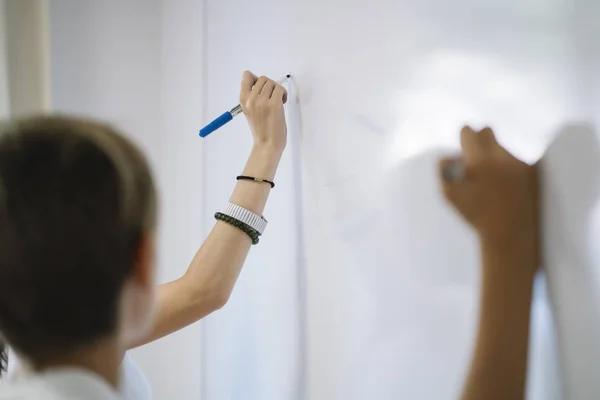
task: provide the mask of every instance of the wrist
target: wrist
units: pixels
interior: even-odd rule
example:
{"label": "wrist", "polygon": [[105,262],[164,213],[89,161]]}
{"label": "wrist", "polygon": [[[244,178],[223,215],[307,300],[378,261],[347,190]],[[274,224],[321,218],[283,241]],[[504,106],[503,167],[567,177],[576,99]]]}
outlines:
{"label": "wrist", "polygon": [[527,233],[524,229],[520,233],[509,237],[489,236],[480,236],[480,246],[484,263],[483,276],[484,282],[488,280],[493,282],[509,284],[514,281],[525,282],[533,281],[538,267],[538,244],[536,235]]}
{"label": "wrist", "polygon": [[484,232],[482,231],[478,232],[479,240],[482,248],[500,251],[508,251],[512,252],[517,251],[532,251],[536,249],[537,243],[537,230],[534,223],[528,223],[526,224],[517,224],[510,229]]}
{"label": "wrist", "polygon": [[246,175],[258,178],[270,180],[273,181],[283,152],[283,150],[274,146],[258,144],[254,144],[243,172],[243,175]]}
{"label": "wrist", "polygon": [[284,127],[282,132],[278,132],[265,128],[266,130],[260,133],[254,129],[254,138],[253,147],[261,149],[266,151],[283,152],[286,146],[287,142],[287,131],[285,127]]}
{"label": "wrist", "polygon": [[255,153],[260,153],[266,155],[272,156],[274,157],[281,156],[286,146],[279,145],[275,143],[271,142],[264,142],[256,141],[253,143],[252,152]]}

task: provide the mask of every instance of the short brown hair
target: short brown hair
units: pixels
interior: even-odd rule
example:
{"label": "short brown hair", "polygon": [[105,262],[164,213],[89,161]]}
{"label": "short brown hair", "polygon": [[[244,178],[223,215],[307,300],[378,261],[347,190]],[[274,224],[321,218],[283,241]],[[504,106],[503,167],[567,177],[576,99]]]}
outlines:
{"label": "short brown hair", "polygon": [[131,273],[142,237],[154,229],[156,218],[156,192],[147,161],[139,149],[110,126],[99,122],[71,117],[40,116],[6,122],[0,129],[0,331],[13,347],[32,360],[85,345],[114,332],[117,323],[118,301],[124,283]]}

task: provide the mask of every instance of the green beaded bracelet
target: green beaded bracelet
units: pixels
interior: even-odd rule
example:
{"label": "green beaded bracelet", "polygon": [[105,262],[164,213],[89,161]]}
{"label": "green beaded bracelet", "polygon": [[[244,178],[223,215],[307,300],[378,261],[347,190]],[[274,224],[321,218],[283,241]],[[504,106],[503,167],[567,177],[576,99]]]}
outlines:
{"label": "green beaded bracelet", "polygon": [[252,244],[255,245],[259,243],[259,239],[260,233],[253,228],[245,223],[227,215],[219,212],[217,212],[214,216],[216,220],[222,221],[234,226],[239,229],[246,233],[252,240]]}

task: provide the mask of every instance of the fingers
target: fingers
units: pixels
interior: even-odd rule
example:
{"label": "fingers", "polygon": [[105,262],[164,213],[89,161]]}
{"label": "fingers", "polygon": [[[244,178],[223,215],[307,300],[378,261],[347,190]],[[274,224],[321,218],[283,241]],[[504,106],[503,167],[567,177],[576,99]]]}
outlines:
{"label": "fingers", "polygon": [[287,90],[281,85],[276,85],[276,86],[271,97],[272,100],[275,101],[281,102],[281,104],[285,104],[287,101],[288,93],[287,95]]}
{"label": "fingers", "polygon": [[482,149],[488,150],[492,150],[497,144],[494,133],[492,129],[488,127],[486,127],[478,133],[478,140]]}
{"label": "fingers", "polygon": [[[258,78],[252,74],[248,76],[244,75],[245,80],[242,93],[240,97],[240,104],[243,112],[250,126],[254,139],[255,144],[263,146],[266,145],[270,148],[282,150],[286,147],[287,133],[283,103],[287,98],[287,93],[283,87],[265,76]],[[252,82],[252,87],[248,90],[248,82]]]}
{"label": "fingers", "polygon": [[256,96],[260,95],[261,92],[263,88],[267,83],[270,79],[265,76],[261,76],[256,82],[252,90],[252,95]]}
{"label": "fingers", "polygon": [[439,174],[445,185],[454,184],[458,182],[464,182],[469,170],[476,166],[479,162],[489,155],[490,151],[500,147],[497,142],[493,130],[487,127],[478,132],[468,126],[464,126],[461,130],[460,137],[462,152],[462,157],[446,158],[440,160],[439,167]]}
{"label": "fingers", "polygon": [[487,127],[480,131],[475,131],[470,126],[466,126],[461,129],[460,137],[462,152],[460,157],[443,158],[439,162],[439,175],[441,179],[443,191],[446,198],[455,205],[460,204],[464,205],[469,203],[468,199],[470,186],[477,183],[484,164],[488,162],[494,158],[494,149],[501,148],[496,141],[494,134],[491,128]]}
{"label": "fingers", "polygon": [[268,79],[267,81],[262,88],[261,92],[260,90],[260,95],[267,98],[271,98],[272,95],[275,88],[277,84],[272,80]]}
{"label": "fingers", "polygon": [[249,71],[244,71],[243,76],[242,74],[240,93],[241,97],[250,93],[251,92],[253,87],[258,79],[258,77],[251,72]]}
{"label": "fingers", "polygon": [[466,126],[461,129],[461,133],[460,137],[461,141],[461,146],[463,151],[463,155],[467,163],[469,163],[478,158],[484,157],[491,151],[498,147],[499,147],[492,129],[487,127],[478,132],[467,126]]}
{"label": "fingers", "polygon": [[268,99],[273,98],[285,104],[287,102],[288,94],[286,88],[265,76],[258,77],[250,71],[245,71],[242,76],[240,92],[240,102],[242,103],[250,98],[251,94],[254,97],[260,96]]}
{"label": "fingers", "polygon": [[465,159],[468,163],[478,152],[477,134],[472,128],[468,126],[464,126],[461,130],[460,135],[461,148],[462,148]]}

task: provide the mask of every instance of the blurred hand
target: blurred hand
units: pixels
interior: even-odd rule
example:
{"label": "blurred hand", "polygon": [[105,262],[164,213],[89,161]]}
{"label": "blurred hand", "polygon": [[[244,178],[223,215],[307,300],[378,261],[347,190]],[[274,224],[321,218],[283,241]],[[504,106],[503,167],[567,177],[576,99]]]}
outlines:
{"label": "blurred hand", "polygon": [[[524,241],[537,247],[538,222],[537,168],[520,161],[497,143],[493,132],[489,127],[477,132],[468,127],[464,127],[461,132],[462,155],[454,159],[441,159],[440,164],[443,190],[446,198],[462,216],[477,232],[483,241],[503,246],[512,240]],[[456,169],[457,162],[461,164],[460,176],[448,172]]]}
{"label": "blurred hand", "polygon": [[[490,127],[477,132],[466,126],[461,131],[462,155],[457,159],[443,159],[439,162],[444,194],[451,204],[477,232],[480,240],[481,274],[481,293],[477,337],[471,367],[461,396],[463,400],[496,398],[509,399],[523,399],[525,394],[531,304],[535,274],[539,264],[538,246],[539,240],[538,219],[537,168],[521,162],[498,144]],[[455,168],[458,162],[461,168]]]}
{"label": "blurred hand", "polygon": [[285,88],[274,81],[264,76],[259,78],[249,71],[245,71],[242,77],[240,95],[240,103],[253,134],[255,146],[265,146],[271,149],[281,151],[285,148],[287,141],[287,128],[285,118],[283,105],[287,100],[287,92]]}

